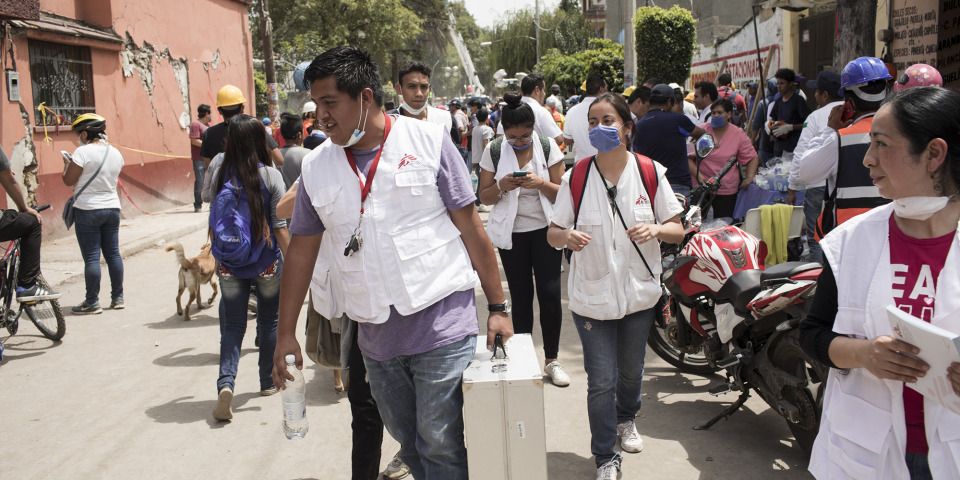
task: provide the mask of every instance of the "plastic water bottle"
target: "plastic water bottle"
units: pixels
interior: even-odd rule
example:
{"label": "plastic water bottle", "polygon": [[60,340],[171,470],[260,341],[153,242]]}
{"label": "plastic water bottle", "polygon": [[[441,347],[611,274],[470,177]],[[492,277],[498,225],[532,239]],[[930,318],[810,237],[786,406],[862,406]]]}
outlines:
{"label": "plastic water bottle", "polygon": [[479,180],[475,170],[471,170],[471,172],[470,176],[473,190],[476,192],[478,187],[478,182]]}
{"label": "plastic water bottle", "polygon": [[301,372],[295,365],[295,356],[291,354],[285,357],[287,371],[296,378],[292,381],[287,380],[285,389],[281,390],[281,396],[283,411],[283,418],[282,427],[287,439],[298,438],[303,438],[308,430],[308,423],[305,410],[305,382]]}

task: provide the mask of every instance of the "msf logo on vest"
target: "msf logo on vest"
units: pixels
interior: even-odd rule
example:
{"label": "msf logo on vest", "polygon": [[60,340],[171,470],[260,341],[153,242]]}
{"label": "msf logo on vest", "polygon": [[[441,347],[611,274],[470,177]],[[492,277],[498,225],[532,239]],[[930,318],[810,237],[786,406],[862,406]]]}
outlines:
{"label": "msf logo on vest", "polygon": [[398,170],[406,166],[421,167],[423,166],[419,158],[411,154],[405,154],[401,159],[398,165]]}
{"label": "msf logo on vest", "polygon": [[649,204],[648,200],[645,196],[641,195],[640,195],[634,204],[638,206],[641,205]]}

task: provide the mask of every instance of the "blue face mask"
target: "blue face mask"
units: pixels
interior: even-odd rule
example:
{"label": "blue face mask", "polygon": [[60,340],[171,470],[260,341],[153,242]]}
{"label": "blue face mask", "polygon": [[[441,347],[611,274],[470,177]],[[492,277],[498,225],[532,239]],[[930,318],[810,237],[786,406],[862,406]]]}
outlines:
{"label": "blue face mask", "polygon": [[533,143],[532,141],[528,141],[528,142],[522,145],[515,145],[511,143],[510,142],[510,146],[514,149],[518,151],[524,150],[530,147]]}
{"label": "blue face mask", "polygon": [[602,153],[606,153],[615,149],[621,145],[621,141],[619,135],[619,131],[622,126],[619,128],[611,126],[598,125],[589,131],[589,139],[592,146]]}
{"label": "blue face mask", "polygon": [[712,116],[710,120],[712,128],[721,128],[725,126],[726,124],[725,118],[722,116]]}

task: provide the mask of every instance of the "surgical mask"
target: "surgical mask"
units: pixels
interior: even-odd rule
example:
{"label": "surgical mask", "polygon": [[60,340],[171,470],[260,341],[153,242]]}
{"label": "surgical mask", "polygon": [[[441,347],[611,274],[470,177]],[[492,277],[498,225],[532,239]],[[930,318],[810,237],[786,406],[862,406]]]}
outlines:
{"label": "surgical mask", "polygon": [[619,135],[619,131],[621,127],[598,125],[589,131],[589,139],[592,146],[602,153],[606,153],[615,149],[621,145],[621,141]]}
{"label": "surgical mask", "polygon": [[711,127],[715,129],[718,128],[723,128],[726,124],[726,119],[722,116],[712,116],[710,120]]}
{"label": "surgical mask", "polygon": [[[348,140],[343,146],[343,148],[348,148],[352,146],[358,142],[365,134],[365,122],[363,106],[363,98],[361,95],[360,103],[361,117],[358,121],[358,126]],[[364,130],[361,131],[360,128],[361,124],[364,124]]]}
{"label": "surgical mask", "polygon": [[922,221],[928,219],[941,210],[946,207],[949,201],[956,193],[956,191],[953,195],[932,197],[928,196],[912,196],[894,200],[894,210],[897,216],[903,218]]}
{"label": "surgical mask", "polygon": [[530,147],[533,143],[532,141],[528,141],[528,142],[522,145],[517,145],[508,142],[512,148],[518,151],[524,150]]}
{"label": "surgical mask", "polygon": [[429,107],[425,101],[421,108],[417,109],[412,107],[404,100],[401,105],[403,110],[413,115],[418,115],[425,110]]}

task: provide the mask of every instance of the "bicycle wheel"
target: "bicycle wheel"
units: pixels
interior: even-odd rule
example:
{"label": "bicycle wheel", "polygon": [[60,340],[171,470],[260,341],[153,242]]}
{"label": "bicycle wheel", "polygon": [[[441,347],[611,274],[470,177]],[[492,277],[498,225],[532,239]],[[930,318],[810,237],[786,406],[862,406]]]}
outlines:
{"label": "bicycle wheel", "polygon": [[[65,335],[65,321],[58,300],[45,300],[36,303],[24,304],[23,308],[27,315],[41,332],[46,337],[52,340],[59,340]],[[37,278],[38,285],[45,289],[50,290],[49,286],[43,277],[40,274]]]}

